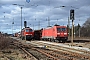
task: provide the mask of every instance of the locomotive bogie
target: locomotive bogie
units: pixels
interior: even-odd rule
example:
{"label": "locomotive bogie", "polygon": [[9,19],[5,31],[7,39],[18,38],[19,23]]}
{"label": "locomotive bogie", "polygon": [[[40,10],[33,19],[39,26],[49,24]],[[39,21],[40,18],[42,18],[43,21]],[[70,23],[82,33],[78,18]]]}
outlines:
{"label": "locomotive bogie", "polygon": [[24,39],[28,40],[32,40],[33,38],[33,36],[31,35],[25,35],[27,36],[22,36],[22,40],[26,40]]}

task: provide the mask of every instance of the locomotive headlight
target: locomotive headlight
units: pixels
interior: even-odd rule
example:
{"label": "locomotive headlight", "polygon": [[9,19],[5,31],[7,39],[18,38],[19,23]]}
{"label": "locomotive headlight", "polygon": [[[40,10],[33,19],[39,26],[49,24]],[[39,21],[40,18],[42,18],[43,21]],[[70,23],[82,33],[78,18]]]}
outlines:
{"label": "locomotive headlight", "polygon": [[67,33],[63,33],[66,35],[67,35]]}
{"label": "locomotive headlight", "polygon": [[30,34],[25,34],[28,35]]}
{"label": "locomotive headlight", "polygon": [[31,33],[30,35],[32,35]]}
{"label": "locomotive headlight", "polygon": [[56,33],[59,34],[61,33]]}
{"label": "locomotive headlight", "polygon": [[31,34],[25,34],[28,35],[33,35]]}

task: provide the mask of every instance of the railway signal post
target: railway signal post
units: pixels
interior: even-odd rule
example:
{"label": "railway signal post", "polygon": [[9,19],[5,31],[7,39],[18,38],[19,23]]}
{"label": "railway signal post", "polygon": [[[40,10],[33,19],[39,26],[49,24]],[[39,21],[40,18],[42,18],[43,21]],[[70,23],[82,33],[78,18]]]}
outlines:
{"label": "railway signal post", "polygon": [[71,42],[71,46],[73,46],[73,31],[74,19],[74,9],[71,9],[70,12],[70,20],[72,20],[72,37]]}
{"label": "railway signal post", "polygon": [[[24,26],[26,29],[27,25],[27,21],[24,21]],[[25,36],[25,42],[26,40],[26,34]]]}

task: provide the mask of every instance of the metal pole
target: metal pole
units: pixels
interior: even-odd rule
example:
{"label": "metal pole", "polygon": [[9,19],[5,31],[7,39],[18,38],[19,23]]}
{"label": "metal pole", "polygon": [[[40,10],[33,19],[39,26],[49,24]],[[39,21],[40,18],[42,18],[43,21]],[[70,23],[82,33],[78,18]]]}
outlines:
{"label": "metal pole", "polygon": [[33,25],[33,31],[34,29],[34,23]]}
{"label": "metal pole", "polygon": [[72,19],[72,35],[71,46],[73,46],[73,25],[74,23]]}
{"label": "metal pole", "polygon": [[22,39],[22,6],[21,8],[21,41]]}
{"label": "metal pole", "polygon": [[58,18],[57,20],[57,26],[58,24]]}
{"label": "metal pole", "polygon": [[[25,43],[26,41],[26,34],[25,36]],[[26,31],[26,30],[25,29],[25,31]]]}
{"label": "metal pole", "polygon": [[70,24],[69,17],[68,18],[68,26],[69,38],[70,36],[70,27],[69,29]]}
{"label": "metal pole", "polygon": [[12,23],[12,37],[13,35],[13,21]]}
{"label": "metal pole", "polygon": [[38,29],[40,29],[40,20],[39,23]]}
{"label": "metal pole", "polygon": [[13,33],[13,29],[14,19],[13,17],[12,28],[12,35]]}
{"label": "metal pole", "polygon": [[74,25],[74,39],[75,37],[75,23]]}
{"label": "metal pole", "polygon": [[[79,38],[80,36],[80,24],[78,22],[79,26]],[[80,23],[80,18],[79,21]]]}
{"label": "metal pole", "polygon": [[50,20],[48,16],[48,26],[50,26]]}
{"label": "metal pole", "polygon": [[80,26],[79,28],[79,38],[80,36]]}

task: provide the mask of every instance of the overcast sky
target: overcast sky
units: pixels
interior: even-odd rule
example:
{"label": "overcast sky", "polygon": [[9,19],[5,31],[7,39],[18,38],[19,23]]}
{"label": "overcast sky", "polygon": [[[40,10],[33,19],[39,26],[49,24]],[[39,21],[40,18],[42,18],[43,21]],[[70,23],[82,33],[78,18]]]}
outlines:
{"label": "overcast sky", "polygon": [[[37,30],[37,29],[46,28],[48,25],[48,18],[50,21],[50,25],[53,26],[54,24],[65,25],[65,27],[68,23],[68,18],[70,15],[70,10],[73,9],[75,10],[75,16],[74,25],[78,25],[79,22],[81,26],[87,19],[88,18],[90,17],[90,0],[30,0],[29,4],[28,2],[27,4],[26,0],[0,0],[0,31],[4,32],[5,33],[12,33],[12,29],[14,34],[16,32],[17,32],[21,30],[21,8],[19,7],[23,7],[22,10],[22,29],[24,26],[24,21],[27,21],[27,26],[31,27],[33,30],[33,28]],[[72,23],[70,19],[70,27]],[[14,22],[13,26],[12,27],[12,22]],[[64,7],[59,7],[61,6],[66,6]],[[13,5],[13,4],[17,4],[18,5]]]}

